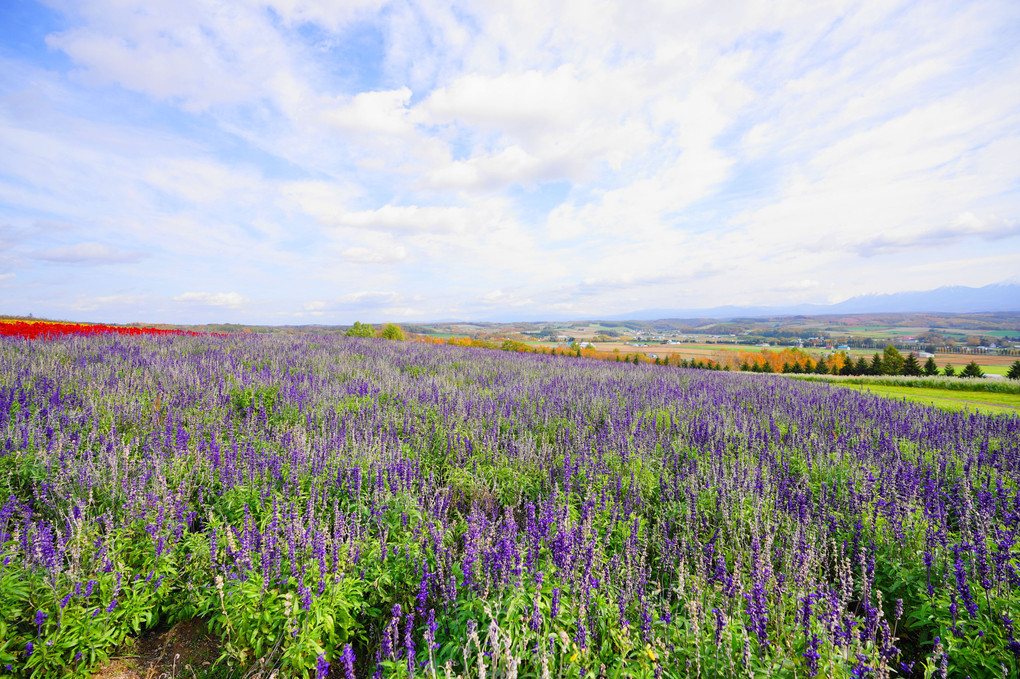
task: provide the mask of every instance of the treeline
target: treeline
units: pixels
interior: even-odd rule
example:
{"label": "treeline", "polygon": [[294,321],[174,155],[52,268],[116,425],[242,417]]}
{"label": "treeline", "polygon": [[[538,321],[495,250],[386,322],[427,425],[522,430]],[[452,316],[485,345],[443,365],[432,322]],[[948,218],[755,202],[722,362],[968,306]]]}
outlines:
{"label": "treeline", "polygon": [[[869,359],[862,356],[855,361],[847,352],[839,352],[815,360],[805,352],[793,349],[776,352],[763,351],[759,355],[741,351],[739,370],[753,372],[801,374],[824,374],[847,376],[895,376],[932,377],[942,375],[951,377],[972,378],[984,378],[984,373],[976,361],[971,361],[959,371],[949,363],[940,370],[934,359],[930,356],[923,365],[914,353],[904,355],[892,345],[888,345],[882,353],[877,352]],[[1020,380],[1020,359],[1011,365],[1007,375],[1009,379]]]}
{"label": "treeline", "polygon": [[[427,337],[414,337],[419,342],[517,352],[580,357],[631,363],[638,365],[643,363],[684,368],[729,371],[735,369],[746,372],[851,376],[912,376],[916,377],[953,376],[964,378],[982,378],[985,374],[976,361],[971,361],[959,371],[949,363],[941,370],[931,357],[922,365],[915,354],[904,355],[891,344],[881,353],[876,352],[870,359],[859,357],[856,361],[844,350],[816,360],[804,350],[793,348],[776,351],[764,350],[756,353],[740,351],[735,359],[728,357],[722,360],[703,358],[684,359],[674,353],[660,357],[639,352],[628,354],[600,351],[575,344],[564,348],[548,348],[508,339],[501,342],[465,337],[453,337],[446,339]],[[1009,379],[1020,380],[1020,359],[1012,364],[1006,375]]]}

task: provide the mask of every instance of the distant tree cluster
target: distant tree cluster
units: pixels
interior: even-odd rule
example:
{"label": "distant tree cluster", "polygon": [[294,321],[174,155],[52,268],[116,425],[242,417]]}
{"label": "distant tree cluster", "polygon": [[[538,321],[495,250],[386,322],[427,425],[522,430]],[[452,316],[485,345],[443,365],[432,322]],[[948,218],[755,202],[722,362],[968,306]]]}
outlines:
{"label": "distant tree cluster", "polygon": [[361,337],[366,338],[375,336],[375,332],[373,328],[370,324],[364,324],[358,321],[356,321],[351,328],[346,331],[345,335],[348,337]]}
{"label": "distant tree cluster", "polygon": [[[375,330],[372,325],[362,323],[357,321],[344,333],[348,337],[357,337],[368,338],[377,336]],[[405,339],[403,330],[395,324],[389,322],[378,335],[384,339],[393,340],[401,340]]]}
{"label": "distant tree cluster", "polygon": [[[816,362],[800,352],[792,355],[792,359],[783,361],[781,370],[777,371],[770,361],[765,360],[760,362],[747,360],[741,362],[739,370],[754,372],[778,372],[796,374],[831,374],[847,376],[934,376],[938,375],[981,378],[985,375],[976,361],[971,361],[958,373],[951,364],[947,364],[941,372],[933,358],[929,357],[922,366],[915,354],[904,355],[892,345],[887,345],[882,353],[876,352],[870,360],[862,356],[855,361],[844,352],[830,356],[828,362],[824,356]],[[1020,379],[1020,361],[1013,363],[1007,376],[1011,379]],[[1011,377],[1009,373],[1015,373],[1017,377]]]}

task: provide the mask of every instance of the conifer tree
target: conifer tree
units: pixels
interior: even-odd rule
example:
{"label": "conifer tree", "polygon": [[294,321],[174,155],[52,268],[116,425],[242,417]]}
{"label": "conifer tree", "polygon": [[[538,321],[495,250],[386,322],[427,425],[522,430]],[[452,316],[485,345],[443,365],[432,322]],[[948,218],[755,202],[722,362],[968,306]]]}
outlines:
{"label": "conifer tree", "polygon": [[984,374],[980,367],[975,360],[973,360],[967,364],[959,376],[962,378],[980,378],[984,376]]}
{"label": "conifer tree", "polygon": [[870,365],[866,371],[860,374],[880,375],[885,374],[885,366],[882,359],[882,356],[876,352],[873,356]]}
{"label": "conifer tree", "polygon": [[897,375],[904,374],[904,358],[900,352],[892,345],[887,345],[884,351],[882,360],[883,374],[892,375]]}
{"label": "conifer tree", "polygon": [[933,357],[929,357],[926,362],[924,366],[924,374],[927,376],[933,376],[937,375],[939,371],[936,363]]}

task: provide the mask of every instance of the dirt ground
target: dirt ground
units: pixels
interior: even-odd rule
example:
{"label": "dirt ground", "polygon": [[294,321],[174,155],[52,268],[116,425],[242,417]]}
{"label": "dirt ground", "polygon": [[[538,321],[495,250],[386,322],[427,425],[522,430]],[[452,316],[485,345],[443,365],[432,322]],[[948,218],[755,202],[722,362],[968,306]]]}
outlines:
{"label": "dirt ground", "polygon": [[1016,356],[987,355],[975,354],[938,353],[935,358],[940,367],[944,367],[945,363],[950,363],[955,366],[962,367],[974,359],[979,365],[997,366],[1008,366],[1018,359]]}
{"label": "dirt ground", "polygon": [[94,679],[156,679],[199,678],[207,675],[221,652],[219,641],[205,633],[205,623],[200,619],[191,619],[141,637],[122,655],[111,658],[109,662],[92,675]]}

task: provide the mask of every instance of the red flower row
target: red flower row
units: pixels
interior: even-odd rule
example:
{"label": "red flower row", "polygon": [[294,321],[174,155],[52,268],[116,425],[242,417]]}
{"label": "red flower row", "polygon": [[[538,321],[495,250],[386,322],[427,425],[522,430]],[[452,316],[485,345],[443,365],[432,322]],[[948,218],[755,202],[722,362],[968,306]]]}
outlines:
{"label": "red flower row", "polygon": [[99,324],[89,324],[46,322],[42,321],[34,322],[15,321],[13,322],[0,322],[0,336],[17,337],[29,339],[53,339],[62,335],[73,334],[89,335],[110,333],[124,335],[199,335],[204,334],[189,331],[166,329],[110,326]]}

